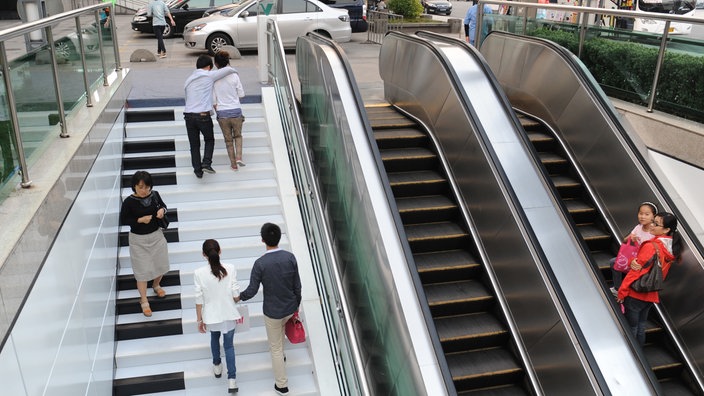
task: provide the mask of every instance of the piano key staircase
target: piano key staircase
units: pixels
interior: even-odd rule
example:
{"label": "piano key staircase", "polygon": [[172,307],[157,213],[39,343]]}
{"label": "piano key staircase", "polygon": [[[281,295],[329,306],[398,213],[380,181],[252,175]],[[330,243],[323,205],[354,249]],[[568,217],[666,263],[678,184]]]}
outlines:
{"label": "piano key staircase", "polygon": [[[130,177],[136,170],[147,170],[153,175],[155,187],[169,207],[170,227],[165,232],[169,247],[170,270],[161,282],[168,296],[158,300],[149,284],[148,295],[154,316],[148,318],[142,315],[135,283],[131,270],[127,237],[129,227],[121,226],[117,289],[114,395],[154,394],[163,395],[227,394],[227,378],[223,353],[224,376],[215,379],[212,370],[208,334],[197,333],[193,279],[194,269],[207,264],[201,253],[202,242],[209,238],[218,239],[222,249],[222,261],[234,264],[242,290],[247,286],[253,261],[265,251],[258,231],[265,221],[280,224],[283,234],[280,246],[292,251],[280,191],[263,105],[259,103],[242,105],[246,119],[243,129],[243,159],[247,165],[236,172],[231,170],[219,127],[214,120],[216,144],[213,163],[216,174],[205,174],[202,179],[196,178],[190,164],[189,146],[181,108],[151,108],[128,110],[125,115],[125,139],[123,147],[122,199],[131,194]],[[251,330],[234,334],[239,395],[274,395],[274,381],[262,313],[262,292],[248,302],[251,320]],[[293,345],[286,341],[285,350],[291,395],[321,395],[315,374],[310,342]]]}

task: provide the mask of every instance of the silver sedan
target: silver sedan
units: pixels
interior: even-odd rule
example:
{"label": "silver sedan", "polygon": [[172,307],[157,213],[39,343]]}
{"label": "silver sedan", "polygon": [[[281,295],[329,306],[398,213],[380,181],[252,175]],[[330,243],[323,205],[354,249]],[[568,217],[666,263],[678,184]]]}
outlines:
{"label": "silver sedan", "polygon": [[194,21],[186,25],[183,36],[186,48],[198,50],[207,50],[211,55],[217,52],[222,46],[231,45],[241,49],[257,49],[257,15],[261,12],[276,20],[282,37],[284,46],[288,48],[295,47],[297,37],[302,36],[310,32],[316,32],[339,42],[346,42],[351,40],[351,29],[347,10],[334,9],[316,0],[277,0],[267,5],[260,4],[255,0],[243,2],[238,6],[225,13],[214,14]]}

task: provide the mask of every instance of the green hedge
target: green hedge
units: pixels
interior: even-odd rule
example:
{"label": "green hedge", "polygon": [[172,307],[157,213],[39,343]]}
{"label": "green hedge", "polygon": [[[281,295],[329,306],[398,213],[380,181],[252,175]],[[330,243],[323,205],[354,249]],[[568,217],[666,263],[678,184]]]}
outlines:
{"label": "green hedge", "polygon": [[[609,95],[640,104],[646,104],[652,84],[658,52],[658,48],[633,42],[611,40],[606,38],[595,37],[585,40],[582,51],[581,60]],[[657,92],[656,109],[700,122],[704,122],[704,69],[704,57],[698,57],[668,49],[660,75]],[[576,55],[578,51],[578,37],[575,32],[542,28],[533,31],[530,35],[550,40],[564,47]]]}

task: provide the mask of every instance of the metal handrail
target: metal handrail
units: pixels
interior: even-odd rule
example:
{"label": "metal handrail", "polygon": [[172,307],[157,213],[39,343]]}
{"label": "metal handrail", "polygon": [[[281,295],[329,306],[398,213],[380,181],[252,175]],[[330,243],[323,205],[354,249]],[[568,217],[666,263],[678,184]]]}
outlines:
{"label": "metal handrail", "polygon": [[[479,0],[479,5],[477,8],[477,26],[482,26],[482,21],[484,17],[483,4],[500,5],[505,5],[518,8],[556,10],[574,12],[580,14],[580,19],[578,23],[580,31],[577,57],[581,57],[581,50],[586,37],[586,31],[588,27],[586,22],[591,14],[606,16],[618,16],[630,18],[637,18],[666,21],[665,27],[663,31],[650,93],[648,101],[647,112],[653,113],[654,104],[660,73],[664,61],[667,44],[670,22],[677,22],[689,23],[701,25],[703,21],[697,18],[678,15],[663,14],[640,11],[626,10],[616,10],[594,7],[572,6],[535,3],[518,2],[501,0]],[[482,30],[479,27],[476,31],[475,43],[480,43]],[[526,34],[526,12],[523,16],[524,21],[522,35]]]}
{"label": "metal handrail", "polygon": [[[296,169],[301,180],[295,180],[302,212],[307,212],[308,216],[317,219],[316,224],[321,235],[324,246],[316,248],[312,239],[309,243],[310,251],[334,252],[333,239],[322,207],[318,198],[321,194],[315,181],[315,173],[309,160],[305,160],[305,153],[310,152],[304,135],[299,113],[295,107],[295,96],[288,66],[284,58],[280,61],[283,71],[283,75],[277,75],[270,70],[274,62],[268,61],[270,81],[281,78],[286,89],[283,93],[276,89],[276,95],[286,96],[294,129],[286,140],[296,141],[301,150],[296,152],[292,143],[289,149],[289,156],[293,166],[297,154],[302,157]],[[350,304],[343,292],[334,293],[339,300],[338,306],[334,307],[344,325],[350,347],[349,353],[358,369],[355,374],[357,380],[356,389],[362,395],[371,395],[363,363],[361,351],[355,335],[356,331],[350,319]],[[343,290],[343,284],[335,254],[324,256],[328,263],[327,268],[332,276],[335,288],[339,291]],[[281,42],[278,26],[273,20],[267,20],[267,33],[274,36],[271,45],[277,46],[278,51],[268,51],[269,56],[274,56],[272,52],[284,54],[283,46]],[[312,223],[307,227],[314,227]],[[269,28],[274,32],[268,32]],[[318,271],[323,269],[318,267]]]}

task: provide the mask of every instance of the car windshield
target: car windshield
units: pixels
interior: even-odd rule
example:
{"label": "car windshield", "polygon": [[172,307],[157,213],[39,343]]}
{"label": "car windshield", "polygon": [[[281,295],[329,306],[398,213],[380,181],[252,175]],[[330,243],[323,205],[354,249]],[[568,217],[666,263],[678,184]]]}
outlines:
{"label": "car windshield", "polygon": [[[242,1],[242,2],[233,8],[229,10],[226,11],[225,15],[231,17],[235,15],[241,11],[242,10],[252,5],[253,4],[249,1]],[[253,9],[256,10],[256,3],[254,3],[255,8]],[[252,15],[252,10],[250,10],[250,15]],[[256,11],[255,14],[253,15],[256,15]]]}

